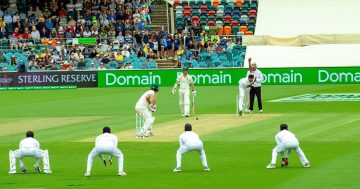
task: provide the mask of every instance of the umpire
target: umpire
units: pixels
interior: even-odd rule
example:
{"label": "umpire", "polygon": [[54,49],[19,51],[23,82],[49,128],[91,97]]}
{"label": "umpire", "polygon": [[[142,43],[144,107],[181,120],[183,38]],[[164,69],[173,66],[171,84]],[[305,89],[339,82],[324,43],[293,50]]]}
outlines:
{"label": "umpire", "polygon": [[254,100],[256,94],[258,105],[259,113],[263,113],[262,106],[261,87],[261,83],[263,80],[263,76],[261,71],[257,69],[257,66],[255,62],[251,63],[251,58],[248,59],[249,66],[249,70],[247,73],[246,77],[247,77],[251,74],[255,75],[254,76],[254,80],[250,87],[250,102],[249,113],[251,113],[253,112]]}

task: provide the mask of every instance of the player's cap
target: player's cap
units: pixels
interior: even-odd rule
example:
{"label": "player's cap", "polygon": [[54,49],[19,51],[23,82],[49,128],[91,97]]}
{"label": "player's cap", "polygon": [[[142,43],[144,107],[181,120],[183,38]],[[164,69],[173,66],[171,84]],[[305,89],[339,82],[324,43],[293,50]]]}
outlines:
{"label": "player's cap", "polygon": [[257,63],[256,62],[252,62],[251,65],[252,67],[256,67],[257,65]]}
{"label": "player's cap", "polygon": [[280,124],[280,128],[281,132],[283,130],[288,130],[288,125],[286,124]]}
{"label": "player's cap", "polygon": [[192,125],[190,123],[186,123],[184,129],[186,131],[192,131]]}
{"label": "player's cap", "polygon": [[183,71],[188,71],[189,69],[189,67],[188,66],[184,66],[183,69]]}
{"label": "player's cap", "polygon": [[106,126],[103,128],[103,133],[111,133],[111,131],[110,127]]}
{"label": "player's cap", "polygon": [[34,132],[32,131],[27,131],[26,134],[26,138],[30,138],[28,137],[34,138]]}
{"label": "player's cap", "polygon": [[254,78],[254,75],[252,74],[250,74],[249,73],[248,78]]}
{"label": "player's cap", "polygon": [[152,91],[158,92],[159,90],[159,85],[157,84],[153,84],[150,89],[150,90],[154,90]]}

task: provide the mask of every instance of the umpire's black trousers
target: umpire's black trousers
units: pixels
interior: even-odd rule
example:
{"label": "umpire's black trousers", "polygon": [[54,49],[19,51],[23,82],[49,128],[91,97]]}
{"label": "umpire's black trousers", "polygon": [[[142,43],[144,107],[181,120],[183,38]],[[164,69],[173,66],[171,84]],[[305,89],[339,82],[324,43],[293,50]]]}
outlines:
{"label": "umpire's black trousers", "polygon": [[258,103],[258,109],[261,110],[262,110],[262,104],[261,91],[261,87],[251,87],[250,92],[250,105],[249,110],[253,111],[254,102],[255,98],[255,94],[256,95]]}

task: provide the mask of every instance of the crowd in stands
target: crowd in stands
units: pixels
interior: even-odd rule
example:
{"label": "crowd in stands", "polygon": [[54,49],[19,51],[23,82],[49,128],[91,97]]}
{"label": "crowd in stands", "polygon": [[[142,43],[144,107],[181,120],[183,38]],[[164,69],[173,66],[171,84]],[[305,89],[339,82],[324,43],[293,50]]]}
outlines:
{"label": "crowd in stands", "polygon": [[[8,0],[0,2],[0,36],[1,40],[0,65],[0,71],[14,70],[24,64],[28,70],[76,70],[131,69],[135,68],[139,69],[156,68],[156,59],[177,59],[179,68],[185,60],[200,60],[202,52],[215,53],[231,51],[237,45],[241,43],[241,38],[230,39],[214,34],[210,35],[207,31],[190,27],[186,27],[178,33],[171,34],[163,30],[153,32],[148,25],[151,21],[150,13],[153,11],[149,0],[60,0],[43,1],[23,0]],[[85,44],[74,42],[73,38],[97,38],[94,44]]]}

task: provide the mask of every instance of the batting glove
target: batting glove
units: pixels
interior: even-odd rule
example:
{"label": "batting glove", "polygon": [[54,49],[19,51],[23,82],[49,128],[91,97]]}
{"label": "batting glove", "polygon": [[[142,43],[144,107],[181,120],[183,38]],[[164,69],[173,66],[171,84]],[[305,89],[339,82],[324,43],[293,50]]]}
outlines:
{"label": "batting glove", "polygon": [[196,96],[196,90],[193,90],[192,92],[193,96]]}
{"label": "batting glove", "polygon": [[156,110],[156,105],[150,105],[149,108],[151,112],[155,112]]}

